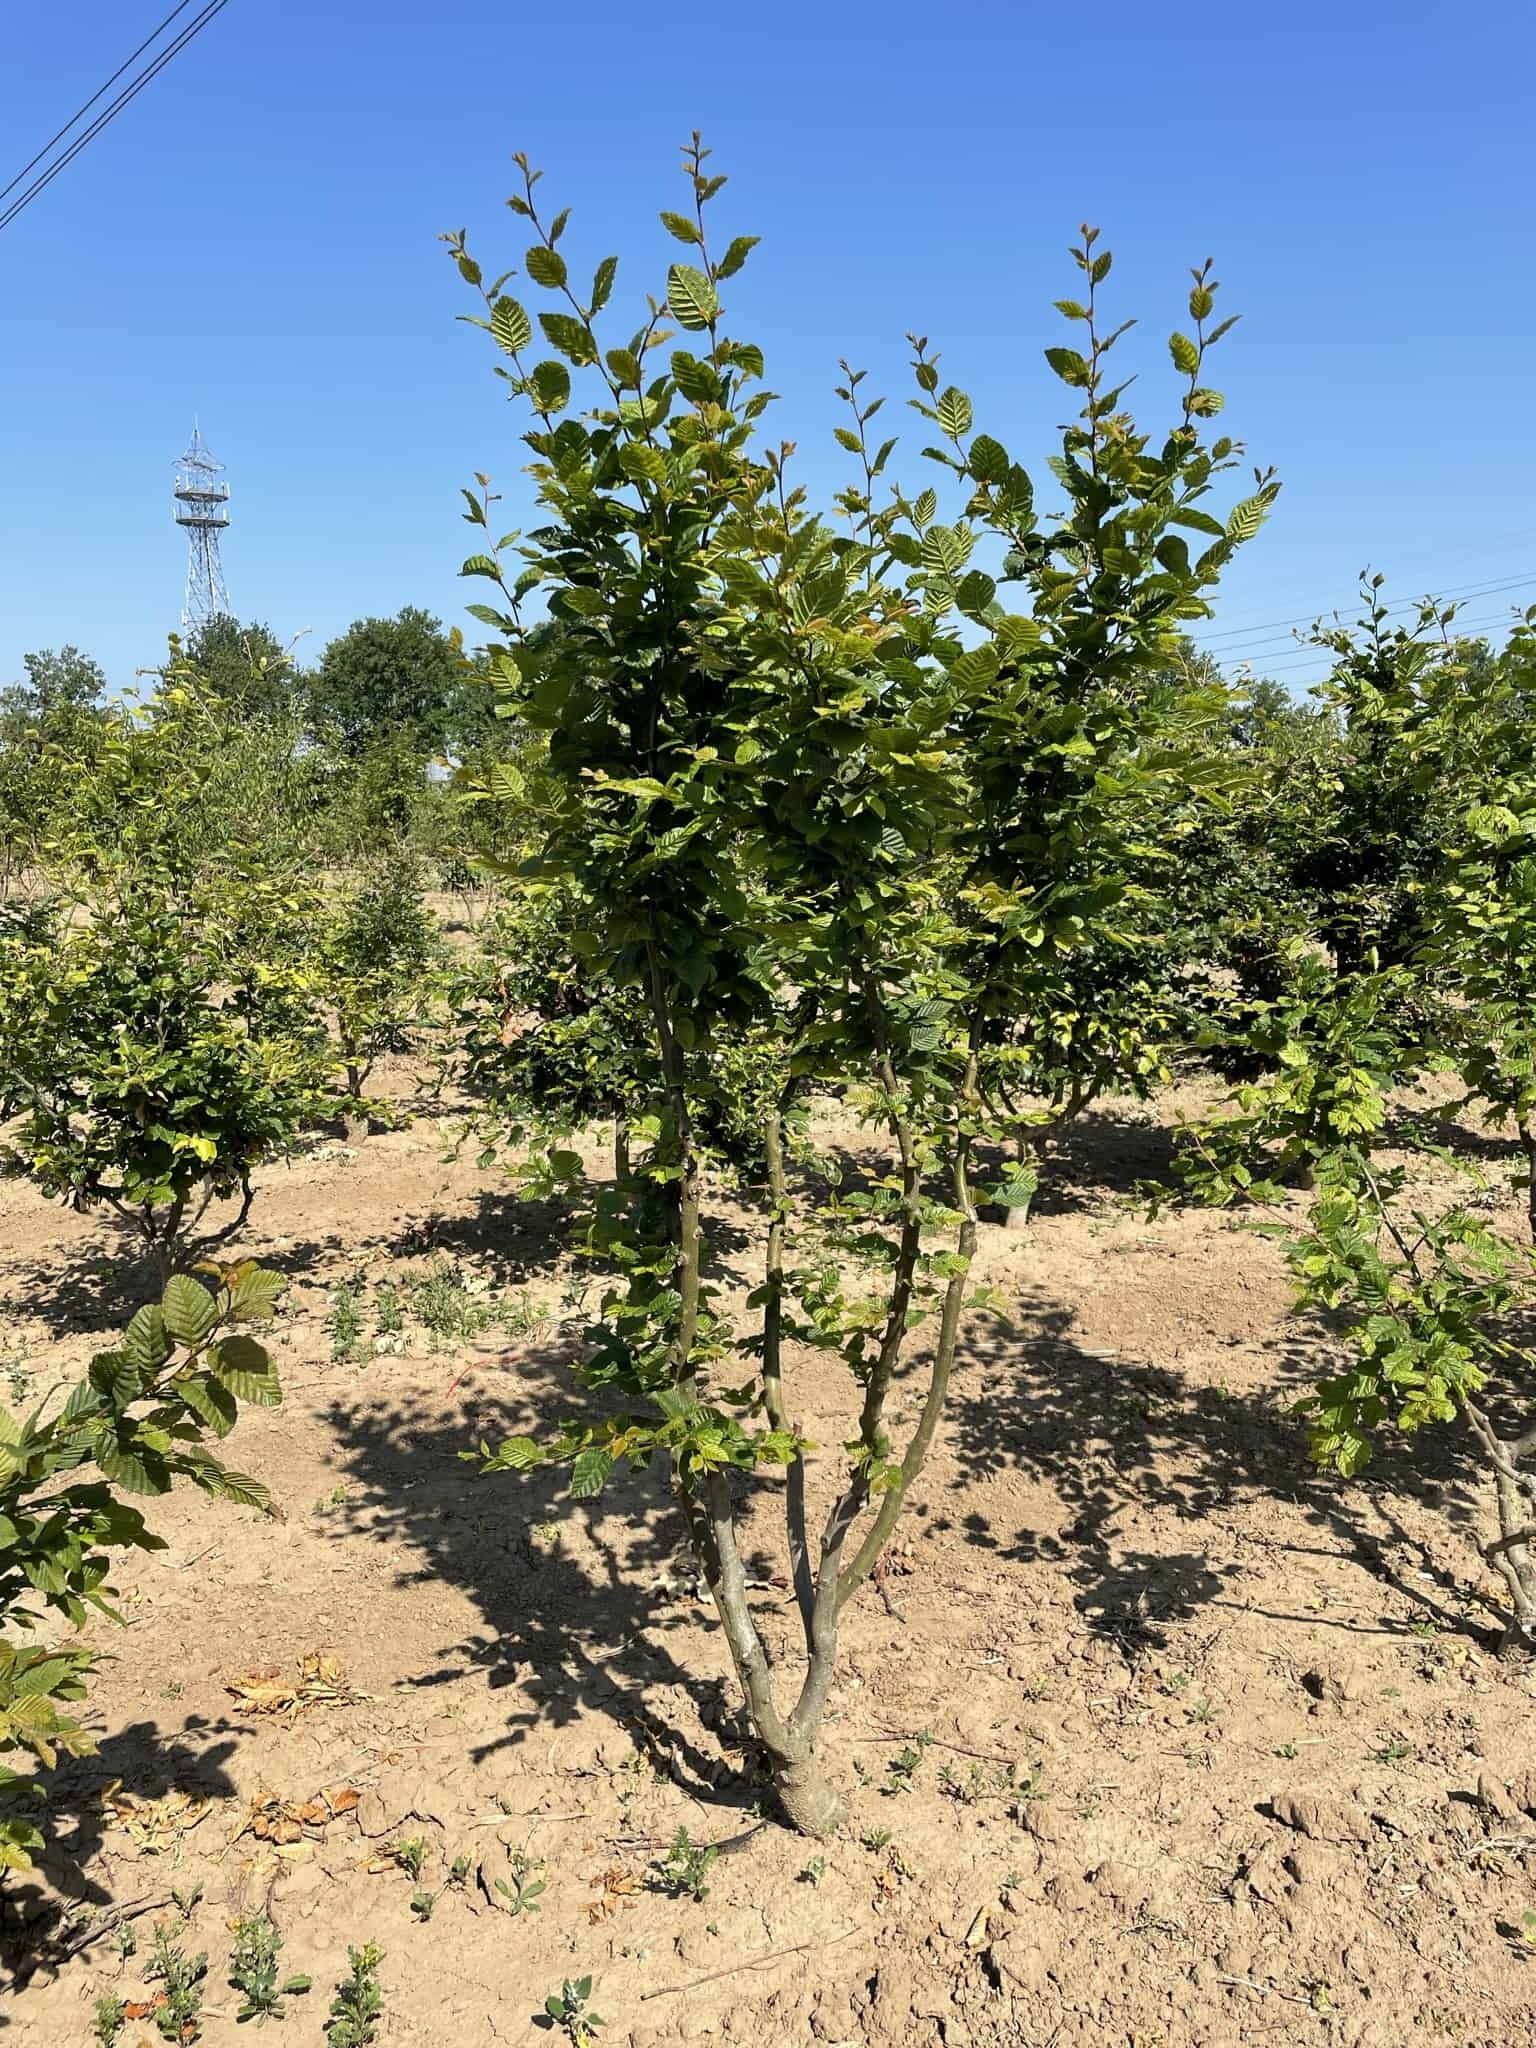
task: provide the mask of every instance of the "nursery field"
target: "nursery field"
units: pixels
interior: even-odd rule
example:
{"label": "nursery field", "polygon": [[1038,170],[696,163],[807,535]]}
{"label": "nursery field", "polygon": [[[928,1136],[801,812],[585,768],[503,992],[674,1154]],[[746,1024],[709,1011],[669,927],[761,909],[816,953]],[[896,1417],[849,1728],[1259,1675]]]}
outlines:
{"label": "nursery field", "polygon": [[[1316,1375],[1328,1333],[1296,1319],[1281,1251],[1225,1212],[1147,1214],[1137,1186],[1166,1171],[1172,1122],[1208,1105],[1208,1082],[1100,1107],[1063,1142],[1027,1231],[983,1225],[977,1261],[1008,1310],[964,1340],[944,1426],[875,1585],[850,1612],[823,1741],[851,1800],[843,1830],[819,1844],[776,1825],[742,1722],[727,1652],[680,1523],[643,1471],[576,1502],[547,1473],[481,1476],[460,1454],[528,1425],[560,1395],[577,1325],[558,1215],[447,1152],[414,1064],[394,1059],[376,1088],[409,1101],[415,1120],[348,1146],[330,1137],[263,1171],[246,1250],[291,1276],[270,1341],[285,1400],[241,1419],[241,1465],[271,1488],[282,1521],[181,1490],[155,1510],[169,1547],[114,1569],[123,1630],[98,1623],[90,1706],[100,1754],[62,1765],[50,1790],[50,1848],[10,1897],[8,2025],[32,2048],[84,2043],[101,1996],[124,2002],[128,2048],[158,2037],[152,1929],[207,1957],[200,2038],[233,2043],[241,1994],[228,1983],[233,1926],[266,1913],[313,1990],[285,2001],[283,2038],[314,2041],[352,1946],[378,1945],[384,2042],[532,2043],[560,2033],[544,2002],[589,1975],[605,2044],[697,2040],[1098,2048],[1429,2042],[1508,2048],[1536,2026],[1536,1769],[1532,1667],[1496,1658],[1498,1591],[1466,1541],[1487,1508],[1449,1438],[1381,1458],[1363,1481],[1308,1470],[1290,1403]],[[128,1307],[118,1232],[12,1186],[0,1192],[5,1369],[16,1407],[76,1378]],[[771,1532],[744,1522],[752,1609],[770,1655],[794,1661],[794,1620]],[[812,1442],[841,1428],[841,1362],[811,1351],[794,1359],[798,1425]],[[723,1284],[745,1286],[760,1252],[724,1209]],[[819,1141],[868,1164],[869,1132],[822,1114]]]}
{"label": "nursery field", "polygon": [[1196,641],[1224,574],[1274,513],[1281,481],[1227,432],[1211,354],[1233,330],[1210,260],[1189,270],[1141,426],[1111,251],[1082,226],[1043,355],[1072,415],[1034,469],[986,429],[926,335],[907,335],[922,447],[901,450],[861,369],[839,364],[843,487],[817,499],[775,423],[763,348],[732,330],[733,281],[756,250],[695,133],[651,290],[584,254],[519,154],[511,265],[490,284],[463,231],[441,238],[519,429],[506,486],[480,471],[462,495],[478,646],[416,608],[352,623],[307,670],[265,629],[211,616],[124,702],[77,648],[34,652],[0,716],[0,2018],[38,2048],[187,2048],[277,2021],[296,2043],[818,2041],[830,2048],[1224,2048],[1250,2042],[1515,2048],[1536,2014],[1536,612],[1491,639],[1366,574],[1357,619],[1311,629],[1328,671],[1304,701]]}

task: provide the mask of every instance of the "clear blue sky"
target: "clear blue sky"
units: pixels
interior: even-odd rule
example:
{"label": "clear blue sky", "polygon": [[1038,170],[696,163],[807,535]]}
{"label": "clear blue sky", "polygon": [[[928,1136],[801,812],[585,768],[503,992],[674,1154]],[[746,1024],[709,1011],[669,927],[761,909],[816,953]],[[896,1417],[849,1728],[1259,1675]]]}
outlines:
{"label": "clear blue sky", "polygon": [[[1050,300],[1074,287],[1065,247],[1081,219],[1097,221],[1117,253],[1113,306],[1141,317],[1142,403],[1169,395],[1164,338],[1180,312],[1186,265],[1213,254],[1238,328],[1219,354],[1229,427],[1287,479],[1279,513],[1223,597],[1215,635],[1347,602],[1363,563],[1387,570],[1397,594],[1529,577],[1527,587],[1472,603],[1474,622],[1536,597],[1536,431],[1528,390],[1536,295],[1531,100],[1536,17],[1526,0],[1356,0],[1218,9],[999,0],[730,4],[477,0],[237,0],[0,238],[0,683],[16,675],[23,650],[72,640],[98,656],[119,688],[158,656],[179,609],[185,557],[167,493],[195,411],[234,488],[226,564],[234,607],[315,650],[352,618],[414,602],[462,619],[458,485],[485,468],[518,504],[520,451],[481,336],[454,322],[468,302],[436,235],[466,223],[489,272],[520,254],[509,152],[521,146],[546,168],[545,193],[575,208],[568,250],[621,256],[617,327],[675,253],[654,213],[679,201],[675,147],[697,124],[730,177],[721,224],[764,238],[734,291],[733,330],[759,338],[812,481],[840,478],[829,392],[839,354],[868,365],[919,471],[902,333],[927,331],[988,427],[1039,468],[1063,406],[1039,350],[1065,336]],[[1,184],[165,12],[169,0],[8,0],[0,76]],[[1261,637],[1251,644],[1294,683],[1316,668]]]}

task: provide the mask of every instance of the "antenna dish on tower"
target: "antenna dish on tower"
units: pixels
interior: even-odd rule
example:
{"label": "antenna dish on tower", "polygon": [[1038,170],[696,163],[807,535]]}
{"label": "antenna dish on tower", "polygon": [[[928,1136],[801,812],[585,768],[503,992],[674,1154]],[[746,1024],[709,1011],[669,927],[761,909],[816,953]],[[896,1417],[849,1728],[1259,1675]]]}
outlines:
{"label": "antenna dish on tower", "polygon": [[175,521],[187,531],[189,553],[182,621],[183,632],[192,632],[216,616],[232,613],[221,561],[220,534],[229,525],[229,487],[223,480],[223,465],[211,454],[195,424],[191,443],[177,466],[173,495]]}

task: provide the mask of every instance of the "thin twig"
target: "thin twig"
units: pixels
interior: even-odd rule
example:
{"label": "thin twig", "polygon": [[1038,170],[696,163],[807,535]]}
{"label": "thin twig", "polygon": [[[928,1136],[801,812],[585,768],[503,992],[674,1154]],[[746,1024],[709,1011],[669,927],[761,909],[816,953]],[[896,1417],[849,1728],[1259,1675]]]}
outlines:
{"label": "thin twig", "polygon": [[809,1941],[769,1952],[759,1957],[735,1964],[681,1984],[655,1988],[641,1994],[642,2002],[660,1997],[681,1994],[733,1975],[742,1970],[755,1970],[795,1955],[827,1949],[857,1934],[868,1931],[867,1926],[859,1926],[847,1930],[824,1943]]}
{"label": "thin twig", "polygon": [[81,1953],[88,1947],[130,1920],[174,1903],[171,1894],[146,1896],[111,1907],[60,1946],[57,1954],[60,1960],[68,1960]]}
{"label": "thin twig", "polygon": [[1218,1974],[1215,1981],[1222,1984],[1253,1989],[1263,1996],[1274,1995],[1286,2001],[1315,2010],[1311,1999],[1303,1995],[1286,1992],[1276,1985],[1263,1983],[1246,1976],[1231,1976]]}

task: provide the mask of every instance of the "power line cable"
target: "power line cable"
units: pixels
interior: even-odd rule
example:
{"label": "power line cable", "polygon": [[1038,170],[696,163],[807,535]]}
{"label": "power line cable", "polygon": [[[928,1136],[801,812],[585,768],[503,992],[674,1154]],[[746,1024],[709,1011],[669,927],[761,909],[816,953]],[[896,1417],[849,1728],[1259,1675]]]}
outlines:
{"label": "power line cable", "polygon": [[[1216,642],[1270,636],[1284,628],[1311,625],[1327,612],[1344,608],[1338,605],[1321,607],[1302,615],[1244,628],[1229,629],[1203,636],[1191,635],[1202,649],[1214,648]],[[1520,587],[1531,580],[1536,572],[1522,571],[1519,576],[1508,580],[1452,587],[1442,592],[1430,594],[1429,601],[1437,604],[1448,598],[1469,598],[1495,594],[1505,589]],[[1387,606],[1388,614],[1414,610],[1425,600],[1419,596]]]}
{"label": "power line cable", "polygon": [[0,200],[4,199],[49,153],[103,95],[143,53],[153,45],[174,19],[192,4],[192,0],[178,0],[178,4],[158,25],[105,82],[63,125],[0,191]]}
{"label": "power line cable", "polygon": [[[1332,665],[1324,649],[1300,649],[1291,658],[1275,661],[1265,661],[1255,667],[1257,679],[1270,679],[1290,673],[1298,669],[1312,667],[1316,672],[1305,681],[1320,680],[1331,672]],[[1493,625],[1505,621],[1509,615],[1504,610],[1497,610],[1486,614],[1476,615],[1458,623],[1473,627]]]}
{"label": "power line cable", "polygon": [[74,159],[165,67],[227,4],[229,0],[211,0],[203,9],[154,60],[141,71],[52,165],[28,186],[0,216],[0,231],[10,224]]}

